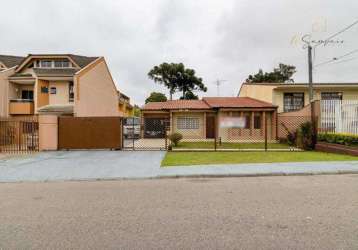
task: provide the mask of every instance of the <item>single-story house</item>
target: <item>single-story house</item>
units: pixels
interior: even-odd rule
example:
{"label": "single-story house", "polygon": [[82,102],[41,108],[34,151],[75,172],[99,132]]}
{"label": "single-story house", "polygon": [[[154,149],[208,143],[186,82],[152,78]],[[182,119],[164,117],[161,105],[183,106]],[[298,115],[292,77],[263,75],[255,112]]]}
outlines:
{"label": "single-story house", "polygon": [[163,102],[154,102],[146,104],[142,108],[141,116],[142,128],[142,138],[164,138],[166,133],[172,133],[177,132],[182,134],[184,140],[207,140],[216,138],[224,142],[227,141],[233,142],[238,141],[263,141],[265,138],[265,120],[267,123],[267,138],[272,141],[277,140],[277,107],[267,102],[262,101],[247,97],[206,97],[201,100],[175,100]]}

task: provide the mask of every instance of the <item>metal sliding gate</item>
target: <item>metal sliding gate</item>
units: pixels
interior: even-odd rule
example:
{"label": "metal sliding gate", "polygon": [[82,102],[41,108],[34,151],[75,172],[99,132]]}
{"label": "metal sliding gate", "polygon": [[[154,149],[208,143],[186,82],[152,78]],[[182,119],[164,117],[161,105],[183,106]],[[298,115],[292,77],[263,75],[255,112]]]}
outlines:
{"label": "metal sliding gate", "polygon": [[123,132],[122,147],[125,150],[167,150],[168,146],[168,137],[167,139],[168,131],[167,120],[163,119],[152,118],[148,118],[142,121],[141,118],[135,117],[129,117],[127,118],[123,118],[122,129]]}
{"label": "metal sliding gate", "polygon": [[19,119],[9,118],[0,118],[0,153],[28,153],[35,152],[39,150],[39,126],[38,121],[34,118]]}

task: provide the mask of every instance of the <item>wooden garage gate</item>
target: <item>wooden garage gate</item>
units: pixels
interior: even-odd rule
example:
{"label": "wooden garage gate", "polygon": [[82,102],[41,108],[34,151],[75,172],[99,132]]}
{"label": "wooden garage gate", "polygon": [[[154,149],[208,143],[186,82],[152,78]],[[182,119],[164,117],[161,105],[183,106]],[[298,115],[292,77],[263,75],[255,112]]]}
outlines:
{"label": "wooden garage gate", "polygon": [[119,150],[122,146],[122,119],[118,117],[59,117],[58,124],[58,149],[75,149],[114,149]]}

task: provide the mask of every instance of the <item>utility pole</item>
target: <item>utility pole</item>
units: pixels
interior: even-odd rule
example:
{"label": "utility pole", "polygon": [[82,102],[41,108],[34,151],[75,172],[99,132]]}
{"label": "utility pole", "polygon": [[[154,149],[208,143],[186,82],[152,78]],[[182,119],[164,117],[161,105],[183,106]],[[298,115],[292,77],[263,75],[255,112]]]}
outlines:
{"label": "utility pole", "polygon": [[313,89],[313,75],[312,70],[313,72],[312,59],[312,46],[310,45],[308,45],[308,63],[309,81],[309,100],[311,104],[313,101],[314,96]]}
{"label": "utility pole", "polygon": [[309,100],[311,108],[311,120],[313,132],[312,139],[312,144],[313,148],[314,148],[316,144],[317,134],[316,128],[315,109],[314,97],[313,82],[313,73],[312,54],[312,47],[309,43],[308,46],[308,63],[309,83]]}

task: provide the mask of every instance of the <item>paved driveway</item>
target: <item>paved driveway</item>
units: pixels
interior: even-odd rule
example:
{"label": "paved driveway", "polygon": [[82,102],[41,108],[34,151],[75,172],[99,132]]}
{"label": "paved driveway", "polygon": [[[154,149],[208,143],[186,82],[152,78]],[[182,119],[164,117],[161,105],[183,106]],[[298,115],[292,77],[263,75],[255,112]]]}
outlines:
{"label": "paved driveway", "polygon": [[45,152],[32,155],[23,155],[0,160],[0,182],[25,181],[71,180],[92,179],[131,178],[157,177],[161,161],[166,152],[154,151],[63,151],[57,152]]}

